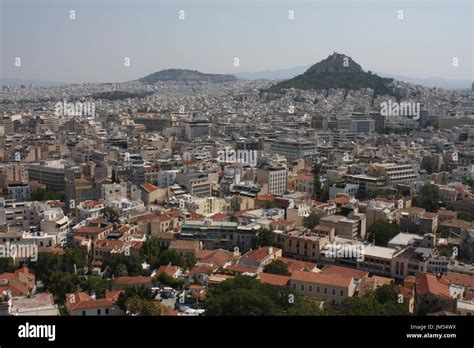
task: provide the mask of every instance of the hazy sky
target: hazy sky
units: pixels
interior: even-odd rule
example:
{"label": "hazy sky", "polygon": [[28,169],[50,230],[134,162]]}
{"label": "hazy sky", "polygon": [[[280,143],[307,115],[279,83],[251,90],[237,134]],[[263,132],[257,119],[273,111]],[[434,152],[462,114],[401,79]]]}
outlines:
{"label": "hazy sky", "polygon": [[[171,68],[186,68],[215,73],[229,73],[279,69],[311,64],[325,58],[334,51],[349,55],[365,69],[390,74],[418,77],[440,77],[456,79],[473,79],[474,53],[473,33],[474,29],[474,0],[338,0],[314,1],[291,0],[279,1],[215,0],[170,1],[158,0],[0,0],[0,45],[1,77],[68,82],[112,82],[132,80],[162,69]],[[21,57],[21,67],[15,67],[15,57]],[[185,20],[179,20],[179,10],[184,10]],[[124,67],[125,57],[130,57],[130,67]],[[240,67],[234,67],[234,57],[239,57]],[[70,10],[75,10],[76,19],[70,20]],[[289,10],[294,10],[294,20],[289,19]],[[459,66],[453,68],[453,58],[457,58]],[[403,11],[403,19],[398,19],[399,10]]]}

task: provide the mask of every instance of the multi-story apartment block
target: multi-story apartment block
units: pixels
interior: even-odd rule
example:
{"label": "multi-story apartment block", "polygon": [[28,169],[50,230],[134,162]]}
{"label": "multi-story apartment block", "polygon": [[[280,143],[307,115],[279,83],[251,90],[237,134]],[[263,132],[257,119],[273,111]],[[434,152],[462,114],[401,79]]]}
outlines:
{"label": "multi-story apartment block", "polygon": [[273,167],[269,166],[263,169],[259,169],[257,172],[257,182],[261,184],[268,184],[268,193],[272,195],[280,195],[284,194],[287,190],[288,182],[288,174],[287,169],[280,167]]}
{"label": "multi-story apartment block", "polygon": [[369,175],[384,178],[385,184],[390,186],[394,186],[401,183],[409,183],[414,181],[420,178],[418,174],[411,164],[382,163],[378,163],[369,166]]}
{"label": "multi-story apartment block", "polygon": [[269,148],[269,152],[280,155],[285,157],[289,160],[299,159],[307,157],[312,157],[317,154],[316,144],[310,141],[298,139],[286,139],[275,141],[270,143]]}

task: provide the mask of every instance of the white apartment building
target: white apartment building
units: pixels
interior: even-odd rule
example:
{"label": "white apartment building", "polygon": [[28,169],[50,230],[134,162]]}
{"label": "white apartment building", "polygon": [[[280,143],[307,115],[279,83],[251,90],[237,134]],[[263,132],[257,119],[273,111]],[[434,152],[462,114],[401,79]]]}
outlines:
{"label": "white apartment building", "polygon": [[306,140],[286,139],[282,139],[284,140],[275,141],[270,144],[269,148],[269,152],[274,154],[278,154],[283,156],[287,158],[288,160],[301,159],[308,156],[313,156],[317,154],[317,148],[315,143]]}
{"label": "white apartment building", "polygon": [[413,165],[409,164],[383,163],[376,164],[372,164],[369,168],[370,175],[378,176],[384,178],[386,184],[391,186],[402,183],[409,183],[416,180],[420,177],[417,172],[413,167]]}
{"label": "white apartment building", "polygon": [[287,190],[288,184],[288,173],[287,169],[280,167],[268,167],[264,169],[259,169],[257,172],[257,182],[261,184],[268,184],[268,193],[272,195],[280,195],[284,194]]}

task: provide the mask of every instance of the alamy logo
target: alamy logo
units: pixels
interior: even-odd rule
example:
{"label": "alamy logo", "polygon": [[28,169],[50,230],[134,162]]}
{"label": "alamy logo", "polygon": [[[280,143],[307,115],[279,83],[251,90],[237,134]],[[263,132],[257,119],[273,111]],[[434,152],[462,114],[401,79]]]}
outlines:
{"label": "alamy logo", "polygon": [[332,258],[349,259],[353,258],[360,262],[364,261],[364,245],[354,245],[334,243],[325,244],[323,254],[328,258]]}
{"label": "alamy logo", "polygon": [[258,154],[258,150],[238,150],[230,149],[226,148],[225,150],[219,150],[218,152],[219,162],[226,163],[238,163],[247,164],[253,167],[257,166]]}
{"label": "alamy logo", "polygon": [[30,324],[26,321],[25,325],[19,325],[18,330],[18,338],[46,338],[50,341],[55,341],[55,325],[40,325]]}
{"label": "alamy logo", "polygon": [[55,104],[55,116],[82,116],[95,117],[95,102],[75,102],[77,103],[67,102],[64,98],[63,102],[59,102]]}
{"label": "alamy logo", "polygon": [[381,102],[380,109],[380,114],[383,116],[405,116],[410,117],[414,120],[418,120],[420,116],[420,103],[408,102],[402,102],[400,103],[396,102],[392,102],[392,100]]}
{"label": "alamy logo", "polygon": [[17,244],[12,244],[7,241],[5,245],[0,245],[0,258],[11,258],[14,260],[18,258],[21,259],[28,259],[34,262],[38,261],[38,246],[35,244],[25,244],[21,243]]}

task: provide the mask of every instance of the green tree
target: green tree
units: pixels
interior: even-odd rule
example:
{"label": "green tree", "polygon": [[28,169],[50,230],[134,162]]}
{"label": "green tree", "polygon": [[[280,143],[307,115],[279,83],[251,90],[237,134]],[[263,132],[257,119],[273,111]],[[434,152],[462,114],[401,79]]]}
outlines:
{"label": "green tree", "polygon": [[185,262],[185,267],[186,269],[190,269],[196,265],[197,261],[196,255],[193,253],[187,253],[184,258]]}
{"label": "green tree", "polygon": [[163,286],[168,286],[172,287],[176,289],[181,288],[182,284],[183,286],[183,281],[177,279],[169,275],[164,272],[162,272],[156,279],[157,282]]}
{"label": "green tree", "polygon": [[349,315],[385,315],[389,316],[396,315],[407,315],[409,314],[403,303],[399,303],[398,298],[398,292],[396,286],[392,284],[388,284],[379,287],[374,291],[368,293],[360,297],[353,297],[347,298],[342,302],[342,307],[339,311],[340,314]]}
{"label": "green tree", "polygon": [[113,207],[109,206],[107,206],[101,210],[101,216],[107,221],[112,223],[116,223],[119,222],[120,215],[118,213]]}
{"label": "green tree", "polygon": [[322,200],[324,197],[324,191],[322,186],[321,183],[319,175],[320,175],[321,166],[320,164],[315,162],[313,165],[312,170],[313,178],[313,182],[314,198],[317,199]]}
{"label": "green tree", "polygon": [[81,288],[86,291],[90,294],[94,293],[96,296],[96,298],[105,298],[105,295],[106,291],[111,289],[111,285],[109,281],[100,277],[94,276],[89,276],[86,281],[85,281],[81,284]]}
{"label": "green tree", "polygon": [[275,243],[275,237],[274,233],[270,230],[265,228],[263,228],[258,231],[256,236],[254,236],[251,240],[251,244],[252,248],[257,249],[255,248],[266,246],[273,246]]}
{"label": "green tree", "polygon": [[375,245],[380,246],[386,246],[389,241],[400,232],[399,225],[390,223],[386,221],[381,220],[377,220],[369,227],[368,231],[369,235],[368,237],[368,241],[371,242],[375,239]]}
{"label": "green tree", "polygon": [[288,267],[283,261],[279,260],[274,260],[274,261],[264,267],[264,272],[267,273],[281,275],[290,276],[291,274],[288,269]]}
{"label": "green tree", "polygon": [[0,257],[0,274],[5,273],[11,273],[15,272],[16,268],[14,260],[11,258],[6,258]]}
{"label": "green tree", "polygon": [[266,315],[316,315],[323,314],[317,305],[309,302],[294,292],[291,288],[284,286],[276,286],[268,284],[263,284],[256,279],[246,276],[239,276],[225,281],[218,287],[214,287],[209,290],[204,307],[208,315],[253,315],[257,316]]}
{"label": "green tree", "polygon": [[392,284],[388,284],[378,287],[375,291],[375,297],[379,303],[383,304],[388,302],[392,302],[397,303],[398,301],[398,292],[396,286]]}
{"label": "green tree", "polygon": [[157,291],[152,291],[148,288],[144,286],[140,286],[136,287],[126,287],[124,291],[119,296],[116,303],[121,309],[126,310],[126,302],[129,298],[133,298],[133,297],[151,301],[155,299],[158,293]]}
{"label": "green tree", "polygon": [[126,275],[132,276],[145,275],[142,265],[142,261],[139,257],[135,256],[118,255],[109,257],[104,261],[104,265],[107,269],[110,276],[128,276]]}
{"label": "green tree", "polygon": [[38,252],[38,258],[36,262],[30,262],[28,266],[35,271],[36,279],[43,281],[44,285],[47,286],[50,284],[53,272],[57,272],[61,270],[62,266],[62,260],[60,256],[56,254],[47,252]]}
{"label": "green tree", "polygon": [[167,250],[162,252],[158,259],[158,265],[165,265],[169,264],[181,267],[185,267],[185,260],[182,256],[178,254],[176,250],[170,249]]}
{"label": "green tree", "polygon": [[77,270],[82,269],[87,265],[87,248],[80,246],[82,247],[72,247],[66,248],[63,260],[66,271],[70,272],[74,272],[74,264]]}
{"label": "green tree", "polygon": [[303,226],[309,229],[314,229],[319,223],[320,219],[319,215],[313,212],[303,219]]}
{"label": "green tree", "polygon": [[300,296],[302,297],[298,297],[293,306],[288,307],[288,315],[295,316],[317,316],[326,314],[325,310],[321,309],[319,305],[315,302],[310,299]]}
{"label": "green tree", "polygon": [[51,276],[51,282],[47,287],[50,292],[60,301],[64,301],[65,295],[68,293],[72,293],[76,291],[78,282],[77,278],[67,272],[54,272]]}
{"label": "green tree", "polygon": [[421,189],[420,195],[413,198],[413,204],[414,206],[423,208],[430,212],[434,212],[438,211],[439,207],[439,190],[437,186],[432,184],[426,183]]}
{"label": "green tree", "polygon": [[128,313],[137,315],[142,316],[161,316],[166,314],[168,310],[166,306],[157,301],[151,300],[146,300],[136,297],[132,297],[127,299],[125,303],[125,307]]}
{"label": "green tree", "polygon": [[31,193],[30,199],[33,201],[59,200],[64,201],[64,197],[65,197],[64,191],[54,191],[48,186],[44,187],[46,188],[40,188]]}
{"label": "green tree", "polygon": [[161,252],[160,243],[159,239],[155,236],[152,236],[146,240],[143,244],[143,250],[142,248],[143,255],[147,263],[151,265],[153,265],[157,264],[160,253]]}
{"label": "green tree", "polygon": [[460,212],[459,214],[458,212],[457,218],[460,220],[468,221],[470,222],[474,222],[474,213],[466,212]]}
{"label": "green tree", "polygon": [[119,277],[128,276],[129,274],[126,265],[120,263],[116,265],[115,272],[115,276]]}

